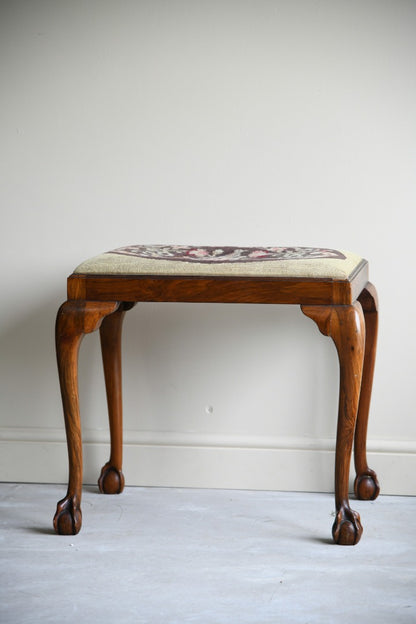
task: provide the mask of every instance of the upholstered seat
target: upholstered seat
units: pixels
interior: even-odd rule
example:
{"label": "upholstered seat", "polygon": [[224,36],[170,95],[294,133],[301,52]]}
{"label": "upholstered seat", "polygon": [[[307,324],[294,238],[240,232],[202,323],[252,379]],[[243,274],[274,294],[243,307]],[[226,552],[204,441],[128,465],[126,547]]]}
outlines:
{"label": "upholstered seat", "polygon": [[74,274],[141,275],[172,275],[282,277],[344,279],[349,279],[363,262],[362,258],[354,253],[323,248],[303,247],[236,247],[224,246],[220,247],[164,245],[131,245],[107,252],[85,261],[75,269]]}
{"label": "upholstered seat", "polygon": [[366,435],[376,348],[377,324],[377,297],[375,288],[368,280],[368,262],[356,254],[326,248],[304,247],[252,247],[165,245],[146,245],[138,244],[115,249],[82,262],[68,278],[67,300],[58,311],[56,327],[56,348],[67,436],[69,460],[69,479],[67,495],[58,504],[54,520],[55,531],[62,534],[75,534],[81,529],[82,449],[78,389],[78,349],[84,335],[100,329],[110,426],[111,450],[109,461],[103,466],[98,483],[102,493],[115,494],[123,491],[122,452],[121,338],[123,316],[138,302],[169,302],[299,304],[304,314],[314,320],[323,334],[331,337],[337,349],[340,366],[339,410],[335,462],[335,495],[336,515],[332,531],[334,539],[338,544],[356,544],[361,536],[362,528],[359,515],[350,508],[348,497],[350,463],[353,441],[356,476],[354,487],[357,498],[374,501],[380,490],[375,472],[368,467],[366,455]]}

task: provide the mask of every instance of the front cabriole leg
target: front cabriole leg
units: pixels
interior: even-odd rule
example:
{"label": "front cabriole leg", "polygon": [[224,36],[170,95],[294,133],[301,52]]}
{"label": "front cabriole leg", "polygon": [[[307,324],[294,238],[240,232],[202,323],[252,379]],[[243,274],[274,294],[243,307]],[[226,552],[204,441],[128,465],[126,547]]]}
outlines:
{"label": "front cabriole leg", "polygon": [[82,446],[79,407],[78,380],[78,355],[81,342],[85,334],[90,333],[99,328],[104,317],[114,312],[118,308],[119,302],[98,302],[79,300],[68,300],[59,309],[56,322],[56,347],[59,377],[65,422],[69,464],[69,478],[67,496],[58,503],[53,523],[56,532],[65,535],[77,534],[81,528],[82,518],[80,505],[82,490]]}
{"label": "front cabriole leg", "polygon": [[335,465],[335,490],[336,518],[332,529],[332,533],[335,543],[343,545],[354,545],[360,540],[362,529],[359,514],[350,508],[348,495],[349,473],[352,449],[362,377],[365,339],[365,327],[363,313],[360,303],[356,302],[352,305],[340,305],[326,306],[302,305],[302,311],[316,322],[322,334],[332,337],[336,346],[340,365],[340,386]]}

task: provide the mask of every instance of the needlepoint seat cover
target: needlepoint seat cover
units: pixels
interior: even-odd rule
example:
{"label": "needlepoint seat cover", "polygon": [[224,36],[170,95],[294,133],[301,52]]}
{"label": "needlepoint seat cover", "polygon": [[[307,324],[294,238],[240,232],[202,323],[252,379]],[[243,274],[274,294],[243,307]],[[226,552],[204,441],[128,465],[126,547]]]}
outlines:
{"label": "needlepoint seat cover", "polygon": [[365,262],[361,257],[351,252],[325,248],[305,247],[250,247],[216,246],[164,245],[129,245],[96,256],[83,262],[75,269],[74,274],[95,275],[128,275],[205,276],[268,277],[283,278],[288,277],[345,280],[350,279]]}

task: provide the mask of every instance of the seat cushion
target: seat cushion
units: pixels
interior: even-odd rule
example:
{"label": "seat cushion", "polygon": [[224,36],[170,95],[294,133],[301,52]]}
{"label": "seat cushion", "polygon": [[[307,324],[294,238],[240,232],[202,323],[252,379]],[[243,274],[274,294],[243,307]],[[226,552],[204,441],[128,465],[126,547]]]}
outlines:
{"label": "seat cushion", "polygon": [[117,275],[217,276],[278,277],[313,278],[346,280],[354,274],[363,260],[360,256],[349,252],[323,248],[303,247],[255,247],[164,245],[129,245],[102,254],[85,261],[75,269],[74,274]]}

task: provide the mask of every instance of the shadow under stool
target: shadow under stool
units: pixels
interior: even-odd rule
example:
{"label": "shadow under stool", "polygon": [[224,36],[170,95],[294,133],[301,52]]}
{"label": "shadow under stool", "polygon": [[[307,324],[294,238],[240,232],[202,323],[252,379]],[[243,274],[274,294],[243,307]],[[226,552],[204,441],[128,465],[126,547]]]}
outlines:
{"label": "shadow under stool", "polygon": [[122,467],[121,337],[123,317],[137,302],[165,302],[299,304],[304,314],[315,321],[321,333],[332,338],[337,348],[340,370],[339,407],[335,459],[335,492],[336,514],[332,530],[334,542],[351,546],[359,541],[362,530],[359,514],[350,508],[348,492],[350,463],[353,445],[356,475],[354,486],[356,498],[373,501],[380,493],[376,473],[368,467],[366,456],[367,426],[375,359],[377,332],[377,295],[374,286],[368,282],[368,262],[351,252],[319,248],[295,247],[207,247],[175,245],[131,245],[102,254],[82,263],[68,279],[67,300],[58,311],[56,325],[56,346],[69,458],[69,483],[66,497],[58,503],[53,525],[58,534],[77,534],[81,528],[82,448],[78,388],[78,352],[83,336],[99,329],[101,342],[110,426],[111,450],[109,460],[102,469],[98,483],[100,491],[107,494],[120,494],[124,486]]}

